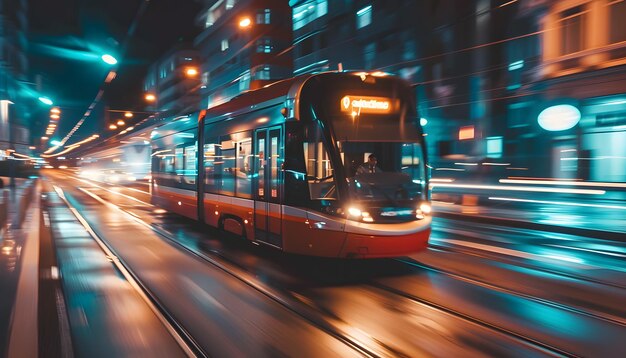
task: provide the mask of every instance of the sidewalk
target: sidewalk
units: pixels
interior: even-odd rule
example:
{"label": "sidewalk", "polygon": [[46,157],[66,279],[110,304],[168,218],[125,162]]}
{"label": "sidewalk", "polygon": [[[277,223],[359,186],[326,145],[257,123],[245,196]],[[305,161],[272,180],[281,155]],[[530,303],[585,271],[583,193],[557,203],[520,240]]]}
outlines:
{"label": "sidewalk", "polygon": [[[18,180],[15,190],[6,189],[2,190],[2,200],[6,198],[8,202],[6,208],[6,226],[0,235],[0,289],[0,355],[11,357],[36,357],[38,344],[37,317],[39,237],[39,209],[38,200],[31,200],[37,198],[36,181]],[[33,192],[29,194],[28,187],[33,187]]]}

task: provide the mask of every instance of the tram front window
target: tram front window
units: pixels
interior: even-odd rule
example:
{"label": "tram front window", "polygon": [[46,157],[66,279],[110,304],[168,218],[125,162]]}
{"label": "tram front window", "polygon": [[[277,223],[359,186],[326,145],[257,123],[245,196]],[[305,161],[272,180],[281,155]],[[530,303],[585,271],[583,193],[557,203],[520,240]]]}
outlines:
{"label": "tram front window", "polygon": [[[349,191],[352,202],[363,209],[376,213],[377,221],[402,221],[415,219],[415,210],[426,196],[425,183],[425,166],[422,149],[420,143],[378,142],[347,142],[339,142],[342,160],[347,174]],[[369,169],[373,162],[368,160],[372,154],[376,157],[376,170],[362,170],[364,166]]]}

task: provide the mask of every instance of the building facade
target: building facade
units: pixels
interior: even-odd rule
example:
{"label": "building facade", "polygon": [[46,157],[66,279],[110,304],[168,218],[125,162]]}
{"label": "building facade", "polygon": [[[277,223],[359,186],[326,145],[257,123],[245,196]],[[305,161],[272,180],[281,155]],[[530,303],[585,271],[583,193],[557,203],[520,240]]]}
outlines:
{"label": "building facade", "polygon": [[163,115],[173,115],[191,112],[198,109],[200,101],[200,68],[202,61],[200,55],[191,44],[180,44],[162,56],[149,68],[144,83],[143,88],[150,109],[159,112]]}
{"label": "building facade", "polygon": [[13,149],[23,153],[28,152],[29,140],[29,130],[27,126],[28,110],[32,100],[23,95],[24,89],[27,85],[28,63],[26,55],[27,43],[27,0],[0,1],[0,154],[0,160],[4,158],[5,153],[4,149]]}
{"label": "building facade", "polygon": [[291,9],[286,1],[274,0],[205,0],[203,10],[196,19],[204,29],[194,42],[204,60],[201,66],[201,107],[208,108],[222,103],[244,91],[258,88],[277,80],[290,77],[292,72],[292,56],[290,50],[292,42],[291,17]]}
{"label": "building facade", "polygon": [[[527,31],[539,33],[539,56],[528,58],[520,70],[521,80],[518,87],[511,92],[508,107],[511,132],[508,141],[519,152],[525,152],[527,158],[536,158],[532,163],[527,161],[520,163],[534,175],[543,177],[611,182],[626,182],[626,75],[626,27],[623,22],[626,17],[626,2],[607,0],[568,0],[559,2],[541,1],[527,1],[525,11],[520,12],[518,20],[530,25]],[[546,113],[556,113],[548,118]]]}
{"label": "building facade", "polygon": [[[389,72],[403,77],[416,87],[418,109],[428,137],[428,149],[432,164],[444,167],[447,163],[474,159],[486,155],[484,140],[494,130],[492,120],[497,109],[492,100],[500,95],[498,91],[491,91],[506,70],[496,64],[504,61],[502,49],[472,48],[475,44],[494,42],[505,35],[496,28],[504,24],[499,19],[508,16],[509,9],[494,7],[494,2],[486,0],[470,1],[349,0],[343,1],[311,0],[291,0],[293,11],[295,74],[329,70],[360,70]],[[461,131],[472,134],[458,139]]]}

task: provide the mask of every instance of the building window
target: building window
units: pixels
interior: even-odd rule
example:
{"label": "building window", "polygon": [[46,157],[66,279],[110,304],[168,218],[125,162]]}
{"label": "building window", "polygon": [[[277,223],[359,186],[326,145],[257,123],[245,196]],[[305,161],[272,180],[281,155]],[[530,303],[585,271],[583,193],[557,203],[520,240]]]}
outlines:
{"label": "building window", "polygon": [[255,70],[253,75],[255,80],[269,80],[270,78],[270,67],[268,66],[258,66]]}
{"label": "building window", "polygon": [[229,47],[229,43],[228,39],[223,39],[221,42],[221,50],[222,52],[227,50]]}
{"label": "building window", "polygon": [[364,47],[364,63],[365,69],[371,69],[374,65],[374,60],[376,56],[376,43],[370,43]]}
{"label": "building window", "polygon": [[239,80],[239,91],[245,91],[250,89],[250,71],[245,71],[241,76]]}
{"label": "building window", "polygon": [[560,13],[559,27],[561,32],[560,55],[565,55],[581,51],[585,48],[585,35],[584,31],[585,25],[585,14],[583,6],[577,6]]}
{"label": "building window", "polygon": [[299,57],[302,57],[308,55],[312,53],[314,49],[313,37],[309,36],[309,37],[299,42],[297,45],[299,49]]}
{"label": "building window", "polygon": [[626,19],[626,1],[622,0],[614,1],[610,6],[609,12],[610,14],[610,43],[616,43],[626,41],[626,27],[624,24],[624,19]]}
{"label": "building window", "polygon": [[210,78],[210,74],[207,70],[207,72],[203,72],[201,78],[201,84],[206,87],[209,83]]}
{"label": "building window", "polygon": [[490,158],[501,158],[502,156],[503,141],[503,137],[499,136],[495,137],[490,137],[486,138],[487,140],[487,157]]}
{"label": "building window", "polygon": [[256,41],[257,47],[257,53],[271,53],[272,51],[272,46],[271,39],[269,38],[262,38],[262,39]]}
{"label": "building window", "polygon": [[226,11],[232,9],[237,1],[235,0],[218,0],[214,5],[210,7],[207,13],[207,16],[205,24],[205,28],[212,26]]}
{"label": "building window", "polygon": [[327,7],[327,0],[311,0],[297,6],[293,8],[293,30],[299,29],[311,22],[322,16],[326,15],[328,11]]}
{"label": "building window", "polygon": [[271,12],[270,9],[262,9],[264,10],[260,10],[257,14],[256,20],[257,24],[270,24],[271,22],[270,16]]}
{"label": "building window", "polygon": [[357,15],[357,28],[362,28],[371,24],[372,6],[370,5],[368,6],[363,8],[356,13]]}

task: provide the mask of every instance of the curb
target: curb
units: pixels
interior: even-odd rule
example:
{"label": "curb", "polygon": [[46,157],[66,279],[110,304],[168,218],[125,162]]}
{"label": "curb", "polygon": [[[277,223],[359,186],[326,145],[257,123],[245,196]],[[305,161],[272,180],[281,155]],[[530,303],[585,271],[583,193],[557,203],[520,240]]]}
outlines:
{"label": "curb", "polygon": [[626,242],[626,233],[620,232],[571,227],[539,223],[498,217],[484,216],[470,216],[456,213],[444,212],[434,210],[433,216],[442,218],[498,225],[526,229],[531,229],[541,231],[547,231],[573,235],[583,236],[607,240],[622,242]]}

